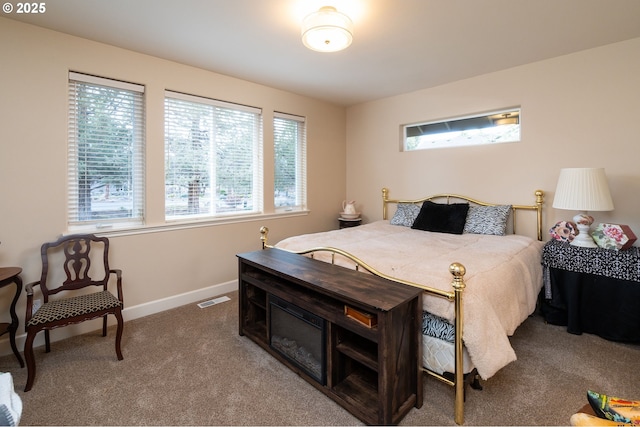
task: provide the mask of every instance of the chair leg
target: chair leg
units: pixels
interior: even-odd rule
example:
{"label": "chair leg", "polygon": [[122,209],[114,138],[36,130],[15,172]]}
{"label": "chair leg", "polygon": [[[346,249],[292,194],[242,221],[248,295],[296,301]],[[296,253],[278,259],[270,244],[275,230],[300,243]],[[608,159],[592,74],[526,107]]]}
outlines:
{"label": "chair leg", "polygon": [[123,357],[121,349],[121,341],[123,330],[123,319],[122,314],[120,310],[119,310],[114,313],[117,320],[117,327],[116,338],[115,342],[116,352],[118,360],[123,360]]}
{"label": "chair leg", "polygon": [[49,330],[47,329],[44,330],[45,336],[45,350],[47,353],[51,351],[50,340]]}
{"label": "chair leg", "polygon": [[103,326],[102,335],[104,338],[107,334],[107,316],[106,313],[103,317]]}
{"label": "chair leg", "polygon": [[27,392],[32,388],[34,381],[36,372],[36,368],[34,355],[33,348],[33,344],[37,331],[35,332],[28,331],[27,334],[26,341],[25,339],[24,354],[28,373],[27,382],[24,391]]}

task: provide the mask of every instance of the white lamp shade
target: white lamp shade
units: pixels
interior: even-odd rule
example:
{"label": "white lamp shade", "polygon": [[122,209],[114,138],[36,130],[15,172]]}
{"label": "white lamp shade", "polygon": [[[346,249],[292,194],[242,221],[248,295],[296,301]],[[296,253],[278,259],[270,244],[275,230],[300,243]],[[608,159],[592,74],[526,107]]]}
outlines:
{"label": "white lamp shade", "polygon": [[353,35],[353,24],[350,18],[339,12],[334,7],[326,6],[304,18],[302,25],[302,40],[304,45],[309,49],[321,52],[333,52],[345,49],[352,43]]}
{"label": "white lamp shade", "polygon": [[614,209],[613,202],[610,193],[604,168],[567,168],[561,169],[553,203],[554,208],[561,209],[583,211],[610,211]]}

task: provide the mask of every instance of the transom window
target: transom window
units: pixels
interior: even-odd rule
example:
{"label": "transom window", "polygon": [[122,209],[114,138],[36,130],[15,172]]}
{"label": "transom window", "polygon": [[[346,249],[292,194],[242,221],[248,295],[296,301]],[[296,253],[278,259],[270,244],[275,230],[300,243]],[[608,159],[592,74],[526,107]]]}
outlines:
{"label": "transom window", "polygon": [[520,141],[520,108],[514,108],[480,115],[460,117],[437,121],[430,121],[403,126],[403,150],[408,151],[437,148],[503,143]]}

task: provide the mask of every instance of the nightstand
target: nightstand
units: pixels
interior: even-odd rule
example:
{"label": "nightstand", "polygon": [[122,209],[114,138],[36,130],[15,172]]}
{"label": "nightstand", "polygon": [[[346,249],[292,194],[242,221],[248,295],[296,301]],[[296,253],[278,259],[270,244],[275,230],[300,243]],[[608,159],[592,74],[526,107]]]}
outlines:
{"label": "nightstand", "polygon": [[573,246],[567,243],[551,240],[543,246],[542,261],[544,276],[544,286],[540,294],[540,312],[549,324],[567,326],[567,331],[574,334],[591,333],[613,341],[632,342],[640,342],[640,248],[636,247],[621,251]]}
{"label": "nightstand", "polygon": [[350,219],[338,218],[339,224],[339,229],[348,228],[357,226],[361,225],[362,220],[361,218],[355,219]]}

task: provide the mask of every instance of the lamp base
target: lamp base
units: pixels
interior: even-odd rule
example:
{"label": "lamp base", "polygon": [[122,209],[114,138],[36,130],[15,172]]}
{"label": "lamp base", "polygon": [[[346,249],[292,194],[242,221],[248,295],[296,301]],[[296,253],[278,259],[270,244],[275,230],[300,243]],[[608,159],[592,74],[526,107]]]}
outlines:
{"label": "lamp base", "polygon": [[594,221],[593,217],[585,213],[580,213],[573,217],[573,220],[576,225],[578,229],[578,233],[575,237],[570,244],[576,246],[592,248],[597,248],[598,246],[593,239],[589,233],[590,227]]}

